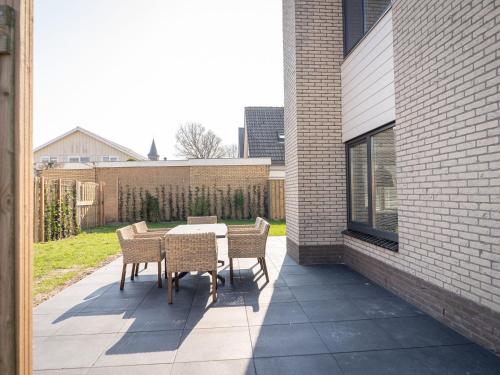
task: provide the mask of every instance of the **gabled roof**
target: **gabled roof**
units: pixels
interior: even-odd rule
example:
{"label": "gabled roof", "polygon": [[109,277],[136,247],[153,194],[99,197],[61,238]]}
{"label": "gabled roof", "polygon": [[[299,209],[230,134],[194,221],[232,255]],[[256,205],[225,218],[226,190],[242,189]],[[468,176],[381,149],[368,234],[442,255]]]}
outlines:
{"label": "gabled roof", "polygon": [[284,107],[245,107],[245,127],[248,144],[248,157],[252,158],[269,157],[274,165],[285,165],[285,146],[282,138],[280,141],[280,136],[284,136]]}
{"label": "gabled roof", "polygon": [[103,143],[107,144],[107,145],[116,149],[130,156],[135,159],[140,160],[147,160],[145,157],[137,153],[132,150],[102,137],[98,135],[80,127],[77,127],[61,135],[42,145],[35,148],[34,153],[42,149],[75,133],[80,132]]}

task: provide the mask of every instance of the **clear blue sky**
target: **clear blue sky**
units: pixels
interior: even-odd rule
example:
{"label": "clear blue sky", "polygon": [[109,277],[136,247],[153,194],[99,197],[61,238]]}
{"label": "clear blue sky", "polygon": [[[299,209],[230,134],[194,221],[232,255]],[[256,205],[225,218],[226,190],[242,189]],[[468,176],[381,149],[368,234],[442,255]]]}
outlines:
{"label": "clear blue sky", "polygon": [[39,145],[78,125],[145,155],[154,136],[160,155],[175,159],[174,134],[180,123],[199,122],[219,134],[225,143],[237,143],[237,127],[243,125],[243,107],[259,105],[281,106],[283,102],[282,17],[281,0],[35,0],[34,131],[34,146]]}

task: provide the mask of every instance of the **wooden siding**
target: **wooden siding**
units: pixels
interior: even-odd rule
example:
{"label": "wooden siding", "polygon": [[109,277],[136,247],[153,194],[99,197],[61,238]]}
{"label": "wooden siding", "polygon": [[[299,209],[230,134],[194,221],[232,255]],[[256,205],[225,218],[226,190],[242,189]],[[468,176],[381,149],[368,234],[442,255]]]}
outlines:
{"label": "wooden siding", "polygon": [[[0,0],[0,35],[7,35],[11,42],[10,47],[0,52],[0,84],[2,91],[0,98],[0,234],[0,341],[0,374],[27,375],[32,373],[32,258],[31,253],[33,233],[32,136],[32,98],[33,4],[31,0]],[[13,22],[9,20],[12,9]]]}
{"label": "wooden siding", "polygon": [[392,19],[392,13],[390,9],[345,60],[342,66],[342,141],[347,141],[387,123],[395,120],[395,100],[394,77],[393,46]]}
{"label": "wooden siding", "polygon": [[98,161],[102,161],[102,156],[117,156],[120,161],[127,161],[131,156],[115,148],[114,148],[103,142],[79,131],[77,131],[35,152],[35,162],[41,162],[41,157],[48,156],[57,157],[59,162],[68,162],[70,156],[89,156],[91,162]]}
{"label": "wooden siding", "polygon": [[285,219],[285,180],[270,180],[268,189],[269,199],[269,218],[275,220],[281,220]]}

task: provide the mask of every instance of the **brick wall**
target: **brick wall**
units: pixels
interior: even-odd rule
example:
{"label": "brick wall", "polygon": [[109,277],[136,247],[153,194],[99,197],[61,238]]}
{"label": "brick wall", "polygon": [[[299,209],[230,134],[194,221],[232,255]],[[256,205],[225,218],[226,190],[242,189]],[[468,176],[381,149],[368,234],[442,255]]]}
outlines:
{"label": "brick wall", "polygon": [[457,0],[442,2],[427,0],[398,0],[393,7],[393,24],[396,101],[396,144],[399,212],[399,254],[392,256],[373,248],[367,253],[421,278],[479,304],[500,312],[500,58],[498,45],[500,32],[500,6],[493,1],[472,2]]}
{"label": "brick wall", "polygon": [[47,179],[68,179],[77,180],[83,182],[96,182],[96,176],[95,169],[62,169],[50,168],[52,169],[47,169],[39,171],[38,175],[46,178]]}
{"label": "brick wall", "polygon": [[341,230],[345,228],[346,208],[345,179],[345,150],[341,138],[341,102],[340,67],[343,60],[342,25],[342,0],[284,0],[284,9],[285,121],[286,153],[287,166],[286,199],[288,253],[301,263],[311,263],[328,258],[329,252],[335,258],[335,247],[342,243]]}
{"label": "brick wall", "polygon": [[[228,198],[228,186],[232,194],[237,189],[241,189],[244,200],[243,215],[246,216],[255,206],[259,207],[258,215],[263,216],[265,212],[264,207],[269,171],[269,165],[233,165],[231,166],[161,166],[155,167],[149,166],[127,167],[103,167],[87,170],[53,169],[42,172],[50,178],[65,178],[83,181],[90,180],[103,185],[105,222],[117,222],[120,218],[119,205],[120,190],[123,198],[134,188],[137,199],[141,191],[145,197],[146,191],[159,198],[161,208],[163,205],[162,186],[167,196],[170,191],[174,200],[184,198],[183,203],[174,208],[175,219],[179,216],[182,209],[187,215],[190,187],[194,197],[197,187],[201,196],[202,190],[211,203],[211,214],[239,216],[240,214],[236,212],[227,205],[223,213],[214,206],[214,199]],[[122,219],[124,209],[122,204]]]}

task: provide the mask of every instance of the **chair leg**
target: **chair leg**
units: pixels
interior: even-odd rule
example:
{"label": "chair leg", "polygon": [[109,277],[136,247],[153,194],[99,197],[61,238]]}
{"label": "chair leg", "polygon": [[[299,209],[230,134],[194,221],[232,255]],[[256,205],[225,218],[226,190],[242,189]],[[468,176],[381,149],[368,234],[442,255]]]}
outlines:
{"label": "chair leg", "polygon": [[158,264],[158,288],[162,288],[162,283],[161,266],[161,261],[159,261]]}
{"label": "chair leg", "polygon": [[212,276],[212,294],[213,302],[215,303],[217,300],[217,271],[215,270],[211,272]]}
{"label": "chair leg", "polygon": [[172,304],[172,273],[168,272],[167,279],[168,301],[169,302],[167,303]]}
{"label": "chair leg", "polygon": [[139,263],[137,263],[135,267],[135,276],[138,276]]}
{"label": "chair leg", "polygon": [[178,292],[179,290],[179,274],[177,271],[175,274],[175,291]]}
{"label": "chair leg", "polygon": [[123,290],[124,288],[125,279],[126,275],[126,269],[127,265],[125,264],[123,264],[121,279],[120,286],[120,290]]}
{"label": "chair leg", "polygon": [[233,258],[229,258],[230,266],[230,281],[232,285],[234,280],[233,269]]}
{"label": "chair leg", "polygon": [[132,263],[132,267],[131,276],[130,278],[133,282],[135,275],[135,263]]}
{"label": "chair leg", "polygon": [[148,265],[148,263],[145,263],[144,265],[144,269],[147,269]]}
{"label": "chair leg", "polygon": [[167,261],[165,257],[164,261],[165,273],[165,279],[167,279]]}
{"label": "chair leg", "polygon": [[260,259],[262,259],[263,269],[266,279],[267,283],[269,283],[269,279],[267,267],[266,261],[264,257],[262,258]]}
{"label": "chair leg", "polygon": [[262,272],[264,267],[263,266],[262,258],[259,257],[258,260],[258,262],[261,268],[261,270]]}

